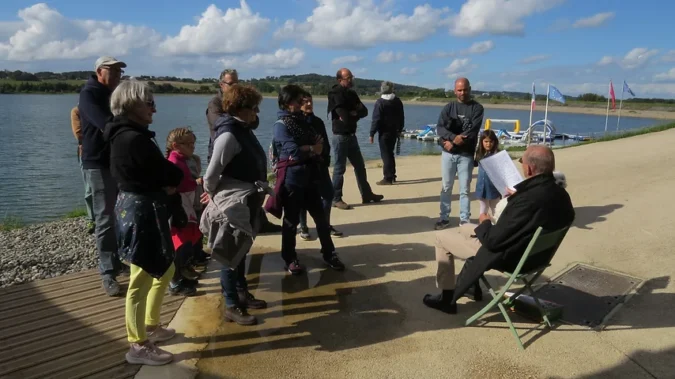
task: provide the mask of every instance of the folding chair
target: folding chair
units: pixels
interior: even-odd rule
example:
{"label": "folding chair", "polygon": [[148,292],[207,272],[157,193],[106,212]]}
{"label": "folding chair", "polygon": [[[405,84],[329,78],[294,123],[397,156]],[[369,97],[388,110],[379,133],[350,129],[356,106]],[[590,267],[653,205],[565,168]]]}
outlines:
{"label": "folding chair", "polygon": [[[464,326],[468,326],[489,311],[495,306],[499,308],[507,323],[521,350],[525,349],[513,324],[506,310],[507,307],[511,307],[518,296],[527,290],[534,299],[538,308],[547,327],[551,328],[552,326],[547,314],[533,290],[531,286],[539,277],[550,264],[551,260],[564,238],[570,226],[551,232],[545,232],[540,226],[536,231],[529,243],[527,248],[515,269],[510,273],[506,271],[500,271],[510,277],[507,282],[497,294],[487,280],[483,274],[480,279],[488,289],[490,294],[493,296],[493,300],[482,309],[467,320]],[[524,287],[519,290],[509,298],[505,299],[504,295],[516,280],[520,280],[524,283]],[[535,257],[540,258],[544,258],[543,262],[532,267],[523,269],[529,258]]]}

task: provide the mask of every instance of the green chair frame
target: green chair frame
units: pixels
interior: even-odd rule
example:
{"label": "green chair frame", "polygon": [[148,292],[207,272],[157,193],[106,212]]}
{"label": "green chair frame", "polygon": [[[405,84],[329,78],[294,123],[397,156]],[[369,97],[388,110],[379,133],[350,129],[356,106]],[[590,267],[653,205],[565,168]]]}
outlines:
{"label": "green chair frame", "polygon": [[[525,271],[521,272],[522,269],[529,257],[545,252],[550,252],[552,258],[569,230],[569,226],[561,229],[549,232],[545,232],[540,226],[535,232],[518,264],[512,273],[504,271],[502,272],[510,277],[507,282],[497,294],[483,274],[480,279],[488,289],[493,298],[492,301],[471,317],[466,321],[465,326],[468,326],[496,306],[499,308],[507,323],[521,350],[525,350],[523,344],[506,310],[514,304],[516,298],[526,290],[533,297],[545,323],[548,328],[553,327],[546,312],[531,286],[550,265],[550,261],[541,266]],[[525,285],[509,298],[504,298],[505,294],[515,282],[521,280]]]}

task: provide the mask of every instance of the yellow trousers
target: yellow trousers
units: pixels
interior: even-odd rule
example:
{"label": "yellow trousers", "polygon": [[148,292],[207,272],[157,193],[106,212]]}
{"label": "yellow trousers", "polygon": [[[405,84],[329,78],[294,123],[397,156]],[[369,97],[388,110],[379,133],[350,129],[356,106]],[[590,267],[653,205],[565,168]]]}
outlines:
{"label": "yellow trousers", "polygon": [[161,279],[157,280],[144,271],[141,267],[131,264],[130,269],[130,279],[126,299],[126,314],[125,319],[129,343],[138,343],[143,342],[147,339],[146,332],[146,326],[157,326],[160,322],[160,317],[161,307],[166,290],[175,270],[173,263],[164,274]]}

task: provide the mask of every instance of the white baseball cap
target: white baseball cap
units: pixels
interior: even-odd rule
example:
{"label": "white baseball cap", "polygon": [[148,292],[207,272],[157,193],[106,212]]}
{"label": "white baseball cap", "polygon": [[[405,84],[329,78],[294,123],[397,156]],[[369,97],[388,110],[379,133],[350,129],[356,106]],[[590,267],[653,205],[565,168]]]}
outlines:
{"label": "white baseball cap", "polygon": [[95,66],[95,70],[97,70],[102,66],[110,66],[117,65],[123,68],[127,67],[126,63],[122,61],[120,61],[113,57],[109,56],[102,56],[96,60]]}

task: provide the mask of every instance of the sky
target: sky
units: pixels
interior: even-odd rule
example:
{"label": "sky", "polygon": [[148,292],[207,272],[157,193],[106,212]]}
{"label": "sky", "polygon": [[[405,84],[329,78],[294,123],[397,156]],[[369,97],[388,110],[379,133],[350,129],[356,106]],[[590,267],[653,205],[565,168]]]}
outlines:
{"label": "sky", "polygon": [[668,0],[286,0],[159,1],[155,0],[56,0],[39,3],[21,0],[1,0],[0,5],[0,69],[55,72],[93,70],[94,61],[101,55],[110,55],[127,62],[127,75],[175,76],[195,78],[216,77],[223,68],[236,68],[243,79],[290,74],[315,73],[332,75],[343,66],[351,69],[356,77],[383,80],[432,88],[450,88],[458,76],[468,76],[474,89],[485,91],[530,91],[534,82],[539,94],[545,94],[548,83],[570,97],[589,92],[607,95],[610,79],[619,99],[624,79],[637,97],[675,98],[675,44],[669,31],[675,9],[675,2]]}

